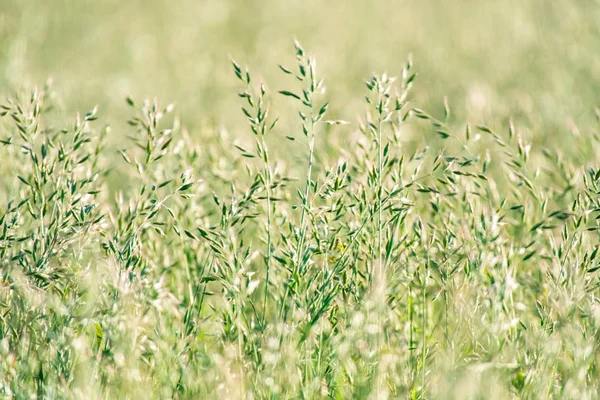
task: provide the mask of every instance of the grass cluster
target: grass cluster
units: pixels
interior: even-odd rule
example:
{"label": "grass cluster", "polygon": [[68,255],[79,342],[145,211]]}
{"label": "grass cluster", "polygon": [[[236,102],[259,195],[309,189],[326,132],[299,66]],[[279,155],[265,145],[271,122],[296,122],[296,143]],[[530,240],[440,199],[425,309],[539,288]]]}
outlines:
{"label": "grass cluster", "polygon": [[[357,118],[332,115],[316,62],[295,42],[295,51],[279,67],[288,85],[273,90],[239,63],[231,61],[246,129],[231,133],[208,127],[201,134],[188,130],[169,105],[125,99],[131,111],[127,130],[110,130],[97,108],[66,123],[55,113],[53,89],[49,86],[20,93],[0,103],[0,155],[2,162],[0,205],[0,395],[9,398],[413,398],[595,398],[600,392],[600,323],[599,284],[600,174],[595,156],[600,149],[597,126],[567,131],[569,150],[532,143],[533,134],[509,121],[494,127],[457,121],[446,99],[434,110],[425,110],[411,99],[416,75],[410,58],[397,77],[376,74],[365,82],[363,113]],[[333,98],[334,108],[343,111],[344,98]],[[419,146],[402,138],[420,134]]]}

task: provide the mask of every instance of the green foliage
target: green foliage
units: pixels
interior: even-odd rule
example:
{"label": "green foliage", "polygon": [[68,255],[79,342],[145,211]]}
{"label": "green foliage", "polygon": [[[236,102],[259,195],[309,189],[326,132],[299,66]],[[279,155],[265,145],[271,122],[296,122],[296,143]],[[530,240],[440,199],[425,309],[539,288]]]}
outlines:
{"label": "green foliage", "polygon": [[[110,130],[97,107],[67,124],[60,118],[51,86],[21,93],[1,103],[2,201],[0,205],[0,394],[10,398],[593,398],[600,388],[598,337],[600,333],[598,253],[600,202],[600,171],[594,156],[600,147],[597,125],[570,134],[572,151],[536,144],[532,132],[509,120],[505,123],[463,123],[444,97],[442,111],[420,109],[412,97],[416,76],[411,57],[397,78],[382,73],[366,81],[364,113],[355,124],[329,117],[344,109],[344,97],[325,98],[325,84],[314,59],[295,41],[295,59],[279,66],[287,83],[274,91],[231,59],[249,135],[231,138],[226,130],[209,127],[186,128],[170,106],[127,98],[121,106],[132,114],[119,129]],[[417,143],[405,137],[420,134]]]}

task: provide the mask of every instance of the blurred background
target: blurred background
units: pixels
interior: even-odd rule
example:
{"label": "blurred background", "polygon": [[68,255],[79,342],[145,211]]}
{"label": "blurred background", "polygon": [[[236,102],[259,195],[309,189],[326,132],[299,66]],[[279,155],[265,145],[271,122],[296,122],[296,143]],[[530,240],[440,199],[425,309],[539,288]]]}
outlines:
{"label": "blurred background", "polygon": [[118,119],[129,112],[122,101],[127,94],[137,99],[158,97],[163,103],[175,103],[185,123],[191,127],[205,120],[230,128],[242,121],[236,90],[238,86],[230,67],[230,55],[265,79],[272,89],[282,89],[290,81],[277,69],[277,64],[294,64],[292,38],[297,38],[309,53],[315,54],[337,117],[354,121],[356,112],[363,109],[364,82],[374,71],[398,75],[408,54],[412,53],[419,76],[413,93],[420,106],[441,114],[443,96],[448,96],[454,115],[465,121],[500,126],[509,116],[546,137],[555,137],[572,123],[592,120],[594,107],[600,102],[600,0],[456,0],[450,1],[332,0],[174,0],[170,1],[112,0],[0,0],[0,94],[7,96],[27,84],[41,84],[48,78],[53,78],[65,112],[86,111],[99,104],[102,116]]}

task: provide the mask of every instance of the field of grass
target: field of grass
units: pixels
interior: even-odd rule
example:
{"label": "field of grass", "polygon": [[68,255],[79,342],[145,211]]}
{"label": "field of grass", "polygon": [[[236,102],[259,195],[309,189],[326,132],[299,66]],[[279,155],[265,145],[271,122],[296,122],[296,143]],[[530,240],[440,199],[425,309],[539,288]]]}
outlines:
{"label": "field of grass", "polygon": [[600,112],[600,2],[592,0],[521,1],[277,1],[51,1],[0,0],[0,398],[15,399],[320,399],[596,399],[600,394]]}

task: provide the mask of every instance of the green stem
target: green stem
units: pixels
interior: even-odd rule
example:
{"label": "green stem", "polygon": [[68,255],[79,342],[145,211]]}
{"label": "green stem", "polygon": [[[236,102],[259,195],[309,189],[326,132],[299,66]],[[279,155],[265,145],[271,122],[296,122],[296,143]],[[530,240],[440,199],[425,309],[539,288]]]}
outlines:
{"label": "green stem", "polygon": [[[305,221],[306,217],[306,210],[308,206],[308,198],[310,187],[314,155],[315,131],[315,124],[312,113],[312,108],[309,116],[311,123],[309,149],[309,156],[306,180],[304,194],[302,202],[302,208],[300,225],[301,227],[296,260],[294,267],[294,273],[292,277],[297,274],[300,268],[300,264],[303,257],[304,245],[306,230],[306,225]],[[286,302],[290,292],[290,286],[289,283],[286,287],[286,291],[280,307],[279,317],[283,316],[283,322],[286,322],[287,312],[283,315]]]}
{"label": "green stem", "polygon": [[383,273],[383,258],[382,247],[383,237],[382,214],[382,195],[383,191],[382,176],[382,161],[383,157],[382,134],[382,128],[381,113],[379,113],[378,120],[378,257],[379,269],[378,273]]}
{"label": "green stem", "polygon": [[421,367],[421,394],[423,398],[425,384],[425,369],[426,347],[426,335],[427,313],[427,296],[426,292],[428,276],[428,268],[429,258],[424,267],[425,271],[423,283],[423,290],[422,299],[423,303],[422,328],[422,344]]}
{"label": "green stem", "polygon": [[[271,171],[270,166],[267,160],[264,160],[265,179],[265,183],[267,199],[267,248],[266,271],[265,289],[263,307],[263,322],[266,323],[266,316],[268,299],[269,281],[270,267],[272,255],[271,230]],[[267,152],[266,144],[263,138],[263,150]]]}
{"label": "green stem", "polygon": [[[378,152],[378,192],[377,196],[378,204],[378,270],[376,276],[378,285],[380,284],[381,276],[383,273],[383,255],[382,248],[383,236],[382,213],[382,195],[383,191],[382,168],[383,153],[382,138],[382,123],[381,112],[378,112],[378,124],[377,128],[378,134],[377,142]],[[377,327],[378,327],[376,340],[377,344],[377,354],[380,362],[381,360],[381,327],[380,314],[377,309]],[[382,382],[381,381],[381,372],[378,366],[377,377],[377,398],[379,398],[379,394],[381,391]],[[381,110],[381,104],[382,100],[379,94],[379,110]],[[373,276],[371,276],[371,286],[373,283]]]}

